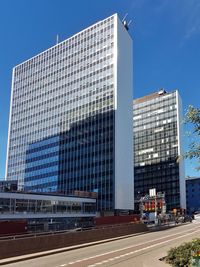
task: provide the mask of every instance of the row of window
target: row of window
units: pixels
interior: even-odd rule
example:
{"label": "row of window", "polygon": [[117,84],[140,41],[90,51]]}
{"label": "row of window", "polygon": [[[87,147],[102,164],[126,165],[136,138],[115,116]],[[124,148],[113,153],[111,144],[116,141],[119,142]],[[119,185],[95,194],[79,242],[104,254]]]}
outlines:
{"label": "row of window", "polygon": [[[27,134],[27,130],[26,132],[23,136],[23,132],[20,138],[22,139],[20,140],[25,140],[27,143],[27,141],[30,136],[30,142],[33,142],[33,140],[31,140],[31,136],[32,138],[35,137],[36,136],[38,140],[40,140],[50,134],[51,130],[58,126],[59,127],[58,129],[60,133],[61,127],[60,129],[61,123],[62,122],[60,122],[56,124],[51,126],[48,126],[42,129],[34,130],[36,129],[32,129],[31,128],[32,132],[30,130]],[[20,157],[24,152],[22,154],[20,153],[14,153],[14,151],[16,152],[20,152],[14,150],[13,153],[9,149],[9,159],[16,156],[16,157]],[[21,150],[25,149],[27,144],[25,142],[23,143],[20,145]],[[98,113],[94,111],[92,114],[94,117],[98,115]],[[103,112],[107,111],[107,110],[103,108],[102,110]],[[76,121],[73,122],[76,123]],[[34,135],[35,133],[35,136]]]}
{"label": "row of window", "polygon": [[[114,43],[110,42],[98,50],[96,48],[94,53],[92,50],[91,53],[86,56],[86,55],[79,56],[79,58],[83,58],[78,60],[73,59],[73,62],[70,62],[69,57],[71,56],[69,56],[61,61],[56,59],[56,61],[54,61],[47,67],[46,65],[46,69],[40,69],[34,74],[36,75],[27,76],[26,78],[22,78],[19,81],[16,77],[14,80],[14,87],[16,92],[20,89],[35,85],[39,80],[41,84],[42,81],[51,81],[50,77],[54,80],[62,74],[66,74],[64,75],[69,78],[70,77],[79,74],[77,73],[82,73],[82,77],[85,71],[89,72],[90,69],[97,68],[98,64],[100,69],[102,64],[101,64],[104,60],[102,59],[106,59],[111,58],[108,52],[108,51],[112,52],[112,50]],[[26,74],[25,72],[24,75]]]}
{"label": "row of window", "polygon": [[[21,71],[29,69],[30,65],[34,64],[36,65],[40,62],[42,58],[46,58],[49,54],[56,54],[61,50],[68,46],[77,42],[82,42],[86,36],[89,39],[91,39],[95,37],[95,35],[93,35],[98,33],[98,28],[103,27],[100,30],[101,36],[103,32],[109,30],[115,26],[112,23],[113,21],[113,17],[110,18],[98,23],[71,37],[59,44],[45,51],[31,59],[17,66],[16,71],[17,69],[17,74],[19,74],[22,72]],[[105,25],[108,24],[108,26]]]}
{"label": "row of window", "polygon": [[[71,121],[65,120],[65,124],[62,126],[69,126],[68,130],[67,130],[68,136],[72,136],[72,131],[75,126],[80,130],[85,130],[86,126],[91,135],[93,133],[97,134],[101,134],[101,130],[105,130],[105,128],[112,127],[112,123],[113,119],[111,117],[109,121],[108,122],[108,117],[106,120],[106,116],[102,115],[105,117],[97,117],[98,121],[98,130],[94,131],[96,117],[94,116],[93,121],[90,117],[85,120],[75,122],[71,119]],[[28,126],[24,126],[15,130],[13,134],[14,138],[11,135],[10,142],[10,149],[11,151],[21,147],[21,143],[23,142],[22,133],[23,135],[23,129],[26,133],[26,127]],[[40,121],[34,122],[33,123],[29,122],[28,127],[32,127],[33,128],[32,135],[34,132],[34,130],[36,130],[38,125],[39,125],[43,126],[37,131],[43,131],[44,127],[48,125],[48,120],[51,121],[50,118],[45,119],[47,120],[44,119]],[[58,116],[58,119],[53,121],[52,127],[56,127],[56,122],[60,120]],[[18,137],[18,136],[14,134],[15,132],[17,132],[20,128],[20,133],[22,135]],[[70,118],[75,118],[75,111],[73,110]],[[104,106],[99,106],[99,110],[103,110]],[[78,134],[74,133],[74,137]],[[84,104],[81,110],[84,109]],[[65,132],[66,129],[61,129]],[[105,106],[107,103],[107,101],[105,101]],[[77,114],[77,117],[79,117],[79,114]],[[60,125],[61,127],[60,122],[59,122],[59,127]],[[83,139],[84,137],[86,135],[83,135]],[[92,130],[90,129],[92,126]],[[79,113],[79,111],[76,112]],[[52,118],[53,119],[57,117]]]}
{"label": "row of window", "polygon": [[[35,112],[31,115],[25,113],[26,111],[24,110],[20,112],[24,112],[24,117],[22,118],[17,118],[17,120],[13,120],[12,123],[12,127],[17,127],[17,125],[19,129],[22,122],[24,126],[27,126],[27,123],[30,123],[30,119],[32,122],[34,118],[38,120],[36,122],[38,122],[39,116],[43,115],[45,122],[46,122],[60,116],[60,115],[64,115],[68,117],[68,119],[73,118],[75,114],[72,114],[77,111],[81,114],[89,113],[91,109],[97,109],[99,104],[102,104],[100,108],[104,106],[108,106],[113,104],[113,96],[112,94],[108,96],[101,96],[101,98],[96,99],[92,101],[92,100],[88,101],[88,103],[82,104],[85,102],[81,101],[80,100],[79,105],[76,106],[74,105],[69,106],[67,110],[66,110],[65,106],[67,105],[66,101],[61,104],[53,105],[50,103],[50,99],[46,101],[48,101],[49,106],[37,105],[39,109],[35,110],[37,112]],[[54,116],[50,116],[54,110],[58,109],[61,108],[65,109],[62,114],[55,114]],[[74,102],[78,101],[76,98],[69,103],[67,104],[71,104]],[[44,115],[45,112],[48,112],[49,116]],[[109,89],[113,88],[112,84],[111,86],[108,86]],[[84,99],[84,96],[80,97]]]}
{"label": "row of window", "polygon": [[[107,65],[111,63],[111,59],[113,58],[113,54],[108,54],[102,58],[98,59],[97,60],[92,62],[91,64],[98,65]],[[27,90],[29,87],[27,86],[22,85],[18,94],[15,90],[15,99],[18,99],[23,98],[30,95],[30,92],[26,90],[23,90],[27,87]],[[63,72],[66,68],[71,67],[72,63],[68,65],[61,68],[54,73],[51,72],[51,73],[48,72],[47,76],[44,77],[49,79],[53,74],[57,74]],[[40,94],[41,95],[35,96],[37,97],[33,96],[33,101],[35,98],[36,100],[38,96],[41,97],[45,94],[41,94],[42,93],[37,89],[41,88],[39,87],[34,89],[30,91],[34,96],[34,92],[34,91],[38,91]],[[55,90],[51,89],[51,90],[55,92],[56,91],[60,89],[58,88],[53,89]],[[72,64],[78,64],[78,60],[77,63],[75,62]],[[91,68],[94,65],[90,65]],[[80,61],[82,60],[83,62],[83,59],[80,59]],[[41,76],[41,80],[43,79]],[[55,78],[54,79],[55,81]]]}
{"label": "row of window", "polygon": [[[63,76],[45,84],[45,86],[49,87],[51,85],[57,83],[55,82],[60,82],[63,80],[65,81],[65,88],[69,88],[74,84],[76,84],[80,82],[82,83],[82,89],[81,87],[77,87],[77,88],[73,90],[69,90],[69,94],[77,93],[79,90],[79,92],[83,92],[83,89],[88,87],[97,85],[97,84],[107,80],[113,77],[113,71],[112,73],[113,68],[113,64],[110,64],[103,68],[103,69],[92,71],[86,75],[73,77],[75,78],[70,81],[65,74],[64,76]],[[33,98],[25,99],[21,98],[22,101],[18,101],[13,98],[14,102],[12,106],[16,108],[16,105],[18,105],[31,104],[31,102],[35,102]],[[40,80],[38,80],[40,85],[41,85]],[[33,92],[33,90],[31,94],[35,93]],[[85,83],[84,85],[84,81],[85,79]],[[69,82],[66,83],[66,80],[67,81]],[[55,86],[56,88],[59,86]],[[111,70],[110,71],[110,72],[107,71]]]}
{"label": "row of window", "polygon": [[100,177],[97,179],[100,179],[101,177],[105,177],[113,174],[113,169],[111,164],[110,167],[111,168],[102,170],[98,168],[98,170],[93,167],[94,168],[90,168],[86,169],[86,172],[81,172],[81,175],[75,177],[75,172],[72,172],[70,178],[69,173],[66,180],[66,172],[57,171],[46,173],[40,174],[42,175],[37,175],[30,177],[26,177],[27,182],[29,180],[33,180],[42,179],[46,177],[56,176],[63,177],[64,177],[64,181],[66,181],[71,178],[72,179],[78,178],[81,179],[85,179],[85,180],[96,177]]}
{"label": "row of window", "polygon": [[176,121],[177,119],[177,113],[175,109],[172,111],[166,111],[166,113],[157,115],[155,117],[155,115],[148,117],[147,118],[147,114],[143,114],[143,118],[139,119],[136,121],[134,121],[134,127],[139,127],[139,126],[151,124],[151,123],[156,122],[162,123],[162,121],[166,121],[167,124],[171,123],[172,121]]}

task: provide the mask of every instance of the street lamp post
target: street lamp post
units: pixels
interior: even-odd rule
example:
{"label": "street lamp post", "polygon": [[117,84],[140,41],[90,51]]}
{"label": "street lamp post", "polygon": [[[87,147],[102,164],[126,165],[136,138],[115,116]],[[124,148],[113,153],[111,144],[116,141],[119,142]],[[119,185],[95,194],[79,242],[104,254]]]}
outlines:
{"label": "street lamp post", "polygon": [[158,223],[157,212],[157,197],[155,193],[155,225],[159,224]]}

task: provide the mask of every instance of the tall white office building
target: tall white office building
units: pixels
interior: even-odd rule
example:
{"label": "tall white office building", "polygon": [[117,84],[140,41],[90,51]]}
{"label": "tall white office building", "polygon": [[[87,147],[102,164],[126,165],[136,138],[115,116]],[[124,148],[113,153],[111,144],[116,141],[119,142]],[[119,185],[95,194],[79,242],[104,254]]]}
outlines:
{"label": "tall white office building", "polygon": [[16,66],[13,70],[12,87],[8,141],[6,175],[7,179],[17,179],[20,187],[28,191],[47,192],[60,192],[72,195],[75,190],[98,192],[98,211],[112,211],[120,209],[133,209],[134,205],[133,185],[132,126],[132,41],[127,30],[116,14],[106,18],[102,20],[43,52]]}

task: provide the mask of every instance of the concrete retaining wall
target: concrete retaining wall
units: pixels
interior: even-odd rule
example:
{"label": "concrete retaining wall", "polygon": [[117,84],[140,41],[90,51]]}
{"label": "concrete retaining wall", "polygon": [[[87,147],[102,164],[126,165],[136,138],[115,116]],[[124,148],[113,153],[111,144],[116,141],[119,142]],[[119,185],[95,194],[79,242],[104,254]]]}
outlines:
{"label": "concrete retaining wall", "polygon": [[147,225],[141,224],[127,224],[125,225],[118,225],[111,227],[107,227],[78,232],[64,233],[50,235],[31,237],[22,238],[14,240],[6,240],[0,241],[0,259],[2,259],[16,256],[39,252],[60,248],[65,247],[87,243],[116,237],[148,231]]}

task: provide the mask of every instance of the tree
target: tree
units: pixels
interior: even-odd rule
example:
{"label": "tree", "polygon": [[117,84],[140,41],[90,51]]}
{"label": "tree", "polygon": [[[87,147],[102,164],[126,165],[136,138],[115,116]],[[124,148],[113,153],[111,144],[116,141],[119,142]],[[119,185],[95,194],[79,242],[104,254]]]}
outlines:
{"label": "tree", "polygon": [[198,163],[198,165],[196,169],[200,170],[200,141],[199,143],[200,137],[200,109],[198,108],[196,108],[190,105],[188,108],[185,118],[185,123],[189,125],[191,128],[191,130],[188,135],[192,137],[192,140],[190,144],[189,145],[189,150],[184,154],[185,158],[194,159],[196,159]]}

